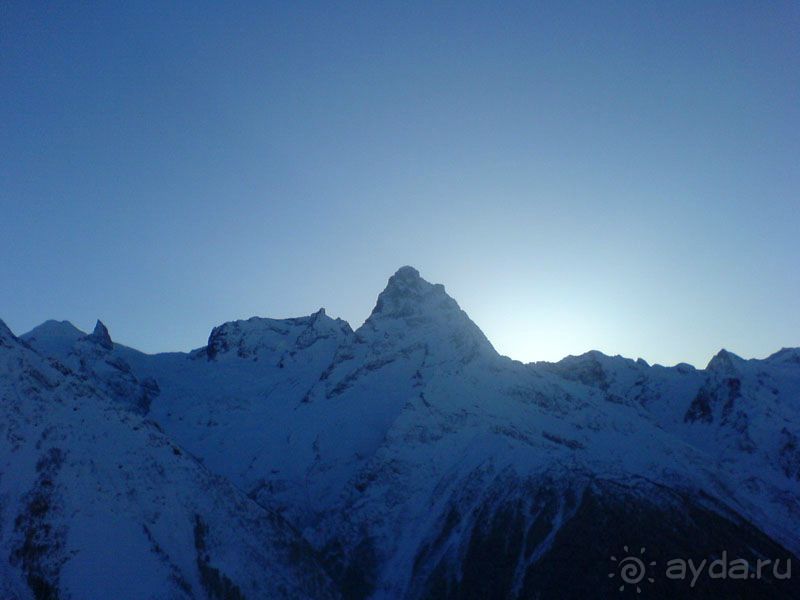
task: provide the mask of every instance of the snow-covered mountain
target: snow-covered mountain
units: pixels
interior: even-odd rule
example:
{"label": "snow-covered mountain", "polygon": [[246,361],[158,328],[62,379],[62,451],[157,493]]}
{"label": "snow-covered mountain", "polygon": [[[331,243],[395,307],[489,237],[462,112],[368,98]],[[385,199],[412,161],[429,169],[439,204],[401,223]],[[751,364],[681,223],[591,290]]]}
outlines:
{"label": "snow-covered mountain", "polygon": [[[44,358],[12,334],[0,320],[0,473],[0,550],[0,595],[3,599],[52,598],[336,597],[335,588],[317,561],[314,551],[293,527],[273,511],[257,504],[221,476],[212,473],[165,434],[157,423],[142,418],[129,404],[107,394],[105,373],[93,364],[78,372],[55,360]],[[89,360],[109,365],[105,337],[99,336],[95,334],[78,339],[69,360],[84,367]]]}
{"label": "snow-covered mountain", "polygon": [[[412,267],[404,267],[391,277],[368,320],[357,330],[321,310],[305,318],[236,320],[213,329],[206,347],[190,352],[148,355],[114,343],[101,322],[89,336],[65,322],[49,321],[17,339],[7,329],[0,339],[4,434],[0,539],[8,561],[0,569],[9,597],[146,597],[351,598],[581,598],[617,595],[620,581],[608,576],[624,546],[644,548],[663,570],[642,588],[652,597],[696,596],[798,597],[800,583],[775,577],[698,579],[695,584],[664,578],[663,565],[671,558],[713,559],[721,555],[798,560],[800,545],[800,349],[783,349],[765,360],[745,360],[723,350],[702,370],[683,364],[670,368],[592,352],[553,363],[523,364],[501,356],[442,286],[428,283]],[[136,578],[134,592],[102,594],[97,590]],[[131,546],[125,558],[102,552],[116,543]],[[48,496],[44,511],[36,505],[41,494]]]}

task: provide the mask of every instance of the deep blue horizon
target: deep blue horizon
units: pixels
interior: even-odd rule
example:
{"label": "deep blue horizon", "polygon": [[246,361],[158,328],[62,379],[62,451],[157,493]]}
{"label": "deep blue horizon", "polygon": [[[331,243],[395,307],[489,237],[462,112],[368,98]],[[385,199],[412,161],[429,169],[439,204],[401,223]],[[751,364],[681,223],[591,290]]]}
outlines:
{"label": "deep blue horizon", "polygon": [[18,335],[49,319],[67,319],[85,331],[102,318],[115,340],[150,353],[203,346],[213,325],[254,315],[278,318],[312,313],[320,307],[358,328],[390,276],[400,265],[413,264],[427,281],[442,283],[501,353],[522,361],[551,360],[593,349],[663,364],[688,362],[702,367],[722,347],[747,358],[766,356],[784,346],[800,346],[800,37],[800,7],[795,3],[597,3],[427,5],[415,3],[345,6],[238,3],[221,9],[206,2],[150,6],[138,3],[102,7],[5,5],[0,10],[0,258],[0,316]]}

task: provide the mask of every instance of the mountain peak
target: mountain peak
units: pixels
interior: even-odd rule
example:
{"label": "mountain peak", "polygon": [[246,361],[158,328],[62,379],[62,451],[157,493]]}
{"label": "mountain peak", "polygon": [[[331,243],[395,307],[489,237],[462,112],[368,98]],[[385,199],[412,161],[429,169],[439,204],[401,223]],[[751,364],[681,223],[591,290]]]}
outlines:
{"label": "mountain peak", "polygon": [[415,268],[408,265],[406,265],[399,268],[392,277],[402,280],[409,281],[417,280],[421,279],[419,271]]}
{"label": "mountain peak", "polygon": [[63,358],[70,352],[76,342],[87,335],[67,320],[60,321],[51,319],[42,323],[19,337],[42,355],[54,357]]}
{"label": "mountain peak", "polygon": [[381,297],[388,298],[397,298],[405,296],[419,296],[429,284],[421,278],[419,271],[412,267],[408,266],[403,266],[394,273],[389,279],[386,287],[379,297],[378,302],[381,303]]}
{"label": "mountain peak", "polygon": [[98,319],[92,333],[87,338],[99,344],[103,347],[109,349],[113,349],[113,342],[105,325]]}
{"label": "mountain peak", "polygon": [[59,321],[54,319],[48,319],[21,337],[35,337],[38,335],[51,336],[75,336],[76,338],[85,334],[68,320],[63,320]]}
{"label": "mountain peak", "polygon": [[737,355],[723,348],[710,360],[705,370],[721,372],[728,372],[734,370],[737,363],[743,362],[743,359]]}
{"label": "mountain peak", "polygon": [[423,344],[430,349],[437,347],[444,354],[454,352],[462,358],[485,352],[489,355],[496,355],[494,349],[479,328],[460,307],[456,301],[447,294],[442,284],[433,284],[423,279],[415,268],[405,265],[390,277],[385,288],[379,295],[373,311],[357,333],[363,339],[370,339],[380,345],[411,344]]}
{"label": "mountain peak", "polygon": [[457,303],[446,294],[443,284],[432,284],[423,279],[415,268],[408,266],[403,266],[394,273],[389,279],[386,288],[379,294],[376,304],[368,321],[376,317],[409,318],[427,311],[425,310],[426,305],[435,305],[440,308],[459,309]]}

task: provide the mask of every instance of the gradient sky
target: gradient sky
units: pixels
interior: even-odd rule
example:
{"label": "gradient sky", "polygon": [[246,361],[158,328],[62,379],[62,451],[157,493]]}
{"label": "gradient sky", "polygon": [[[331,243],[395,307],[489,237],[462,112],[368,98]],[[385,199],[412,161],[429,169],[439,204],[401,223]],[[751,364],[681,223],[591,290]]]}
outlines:
{"label": "gradient sky", "polygon": [[474,3],[209,3],[195,2],[111,2],[91,9],[77,4],[3,3],[0,9],[0,316],[18,334],[49,318],[66,319],[87,330],[100,316],[116,340],[150,352],[201,347],[213,325],[239,317],[305,315],[322,306],[358,327],[368,315],[387,278],[403,264],[415,265],[426,279],[444,284],[501,352],[523,361],[551,360],[593,349],[668,364],[684,361],[702,366],[721,346],[747,357],[761,357],[800,340],[800,4],[753,2]]}

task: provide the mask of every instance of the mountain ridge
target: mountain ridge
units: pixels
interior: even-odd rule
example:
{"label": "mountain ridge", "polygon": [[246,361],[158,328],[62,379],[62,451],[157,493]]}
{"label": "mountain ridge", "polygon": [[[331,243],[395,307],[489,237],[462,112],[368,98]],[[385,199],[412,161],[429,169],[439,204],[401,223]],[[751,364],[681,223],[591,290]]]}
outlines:
{"label": "mountain ridge", "polygon": [[[374,316],[380,316],[384,309],[383,304],[394,298],[407,298],[406,293],[414,299],[414,294],[409,292],[415,289],[417,294],[420,286],[425,285],[433,292],[441,294],[452,303],[454,309],[461,312],[478,331],[490,346],[491,344],[480,329],[446,292],[443,284],[431,284],[424,280],[416,268],[407,265],[399,268],[389,279],[385,288],[378,296],[374,307],[369,316],[360,327],[355,329],[345,320],[337,317],[333,319],[356,333],[367,325]],[[76,327],[68,320],[49,319],[20,335],[19,338],[27,341],[36,340],[37,336],[47,338],[50,342],[54,339],[63,338],[71,342],[82,336],[91,335]],[[652,364],[652,366],[662,366],[670,368],[686,365],[699,370],[707,369],[712,362],[722,356],[730,355],[740,360],[775,360],[782,357],[800,361],[800,347],[784,347],[763,358],[752,357],[746,358],[722,348],[714,354],[705,367],[698,367],[689,363],[681,362],[671,365]],[[171,350],[153,353],[142,353],[152,355],[182,353],[189,353],[208,348],[215,331],[227,325],[262,320],[277,322],[292,322],[311,318],[318,315],[328,316],[324,307],[312,314],[280,318],[256,316],[225,322],[213,328],[206,345],[197,349],[181,350]],[[628,360],[645,361],[641,358],[632,359],[618,354],[606,354],[600,350],[592,349],[577,355],[568,355],[556,361],[539,360],[523,363],[531,365],[542,364],[554,364],[569,359],[591,355],[601,355],[611,358],[624,358]],[[403,310],[413,310],[407,303]],[[98,318],[97,322],[105,328],[104,324]],[[421,297],[417,295],[415,300],[419,301]]]}
{"label": "mountain ridge", "polygon": [[[69,349],[49,341],[42,331],[20,337],[33,350],[54,354],[47,359],[82,377],[88,387],[123,412],[154,422],[175,446],[299,531],[341,596],[348,598],[482,597],[496,589],[500,598],[605,596],[608,567],[602,558],[638,541],[667,555],[694,551],[714,555],[720,542],[741,553],[754,548],[760,556],[800,556],[800,535],[792,524],[800,521],[800,404],[800,367],[796,349],[780,350],[766,359],[744,360],[722,349],[703,370],[682,364],[666,367],[594,351],[555,362],[521,363],[498,354],[477,326],[440,285],[427,283],[412,267],[404,267],[391,277],[368,320],[357,330],[321,310],[302,318],[233,320],[212,329],[207,346],[190,352],[149,355],[113,342],[104,325],[78,337]],[[745,592],[755,597],[792,597],[783,581],[749,583]],[[663,598],[682,592],[673,581],[654,584]],[[706,587],[705,597],[744,591],[744,587]],[[576,555],[576,544],[592,548]]]}

